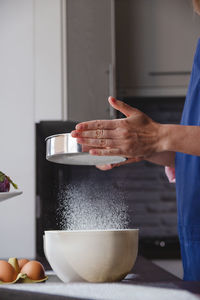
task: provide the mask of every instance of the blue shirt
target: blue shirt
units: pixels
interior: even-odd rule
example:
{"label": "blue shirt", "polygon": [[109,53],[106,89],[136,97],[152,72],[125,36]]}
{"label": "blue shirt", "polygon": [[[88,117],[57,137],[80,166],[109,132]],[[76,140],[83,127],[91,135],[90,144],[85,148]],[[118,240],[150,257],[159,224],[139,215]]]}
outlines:
{"label": "blue shirt", "polygon": [[[176,175],[176,188],[177,198],[178,220],[178,228],[184,272],[184,280],[193,280],[200,281],[200,156],[189,155],[182,153],[176,153],[175,165]],[[182,116],[181,125],[200,126],[200,39],[197,45],[196,53],[194,59],[191,77],[187,95]],[[200,140],[195,143],[199,143],[199,149],[200,147]],[[188,143],[186,139],[184,143]]]}

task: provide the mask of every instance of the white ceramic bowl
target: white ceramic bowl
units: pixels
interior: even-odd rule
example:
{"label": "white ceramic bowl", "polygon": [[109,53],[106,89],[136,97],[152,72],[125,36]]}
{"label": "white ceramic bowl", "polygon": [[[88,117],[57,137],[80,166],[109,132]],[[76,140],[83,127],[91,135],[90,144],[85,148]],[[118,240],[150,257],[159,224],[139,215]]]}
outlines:
{"label": "white ceramic bowl", "polygon": [[138,229],[128,229],[126,230],[99,230],[77,231],[45,231],[44,242],[44,249],[46,257],[52,268],[60,279],[65,282],[79,281],[98,282],[110,282],[122,280],[130,271],[134,265],[137,256],[138,248]]}

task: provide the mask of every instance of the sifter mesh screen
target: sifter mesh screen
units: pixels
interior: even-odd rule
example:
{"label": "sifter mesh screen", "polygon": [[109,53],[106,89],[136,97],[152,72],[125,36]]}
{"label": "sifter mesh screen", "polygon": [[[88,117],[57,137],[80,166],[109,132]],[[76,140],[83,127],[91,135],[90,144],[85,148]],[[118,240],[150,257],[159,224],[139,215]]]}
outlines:
{"label": "sifter mesh screen", "polygon": [[116,156],[97,156],[91,155],[87,153],[80,153],[76,154],[59,154],[48,156],[47,159],[52,162],[63,164],[76,165],[101,165],[117,163],[122,162],[126,160],[124,157]]}

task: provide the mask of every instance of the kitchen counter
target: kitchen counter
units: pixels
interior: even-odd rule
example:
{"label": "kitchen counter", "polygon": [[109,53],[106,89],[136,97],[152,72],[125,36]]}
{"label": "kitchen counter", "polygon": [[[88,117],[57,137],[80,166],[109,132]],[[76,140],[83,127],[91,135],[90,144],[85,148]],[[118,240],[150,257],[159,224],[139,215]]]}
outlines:
{"label": "kitchen counter", "polygon": [[62,283],[52,271],[48,272],[49,279],[46,283],[38,284],[22,284],[6,285],[0,286],[0,299],[30,300],[28,299],[59,300],[64,299],[68,300],[77,299],[85,299],[89,300],[100,299],[123,299],[127,300],[132,299],[137,300],[141,299],[143,300],[147,299],[150,300],[162,298],[162,300],[174,298],[176,299],[187,300],[200,299],[200,282],[185,282],[157,266],[150,261],[145,259],[142,257],[138,257],[137,261],[132,271],[122,282],[116,283],[95,284],[87,283],[67,283],[69,284]]}

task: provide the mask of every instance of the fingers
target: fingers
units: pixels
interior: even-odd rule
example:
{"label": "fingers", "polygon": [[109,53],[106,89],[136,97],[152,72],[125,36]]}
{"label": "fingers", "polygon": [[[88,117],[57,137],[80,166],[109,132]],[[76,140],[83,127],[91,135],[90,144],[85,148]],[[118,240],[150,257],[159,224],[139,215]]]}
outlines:
{"label": "fingers", "polygon": [[89,150],[89,152],[91,155],[106,156],[120,156],[121,154],[121,153],[120,149],[110,148],[112,149],[93,149]]}
{"label": "fingers", "polygon": [[125,165],[126,164],[139,162],[145,159],[143,158],[145,157],[136,157],[134,158],[130,158],[123,162],[119,163],[121,165]]}
{"label": "fingers", "polygon": [[95,147],[93,147],[86,145],[82,145],[82,152],[88,152],[92,149],[95,149]]}
{"label": "fingers", "polygon": [[117,138],[115,139],[119,138],[119,132],[115,130],[111,130],[95,129],[97,130],[80,131],[75,130],[71,132],[71,136],[75,138],[95,138],[93,139],[102,138],[113,138],[111,139]]}
{"label": "fingers", "polygon": [[120,120],[115,119],[113,120],[97,120],[85,122],[80,123],[75,126],[76,130],[87,130],[104,129],[113,129],[117,128],[119,121]]}
{"label": "fingers", "polygon": [[108,148],[113,148],[121,146],[121,140],[113,139],[99,139],[81,138],[77,138],[77,143],[86,145],[92,147],[101,148],[105,148],[110,147]]}
{"label": "fingers", "polygon": [[124,165],[132,163],[135,163],[143,160],[144,159],[140,157],[136,157],[134,158],[130,158],[122,162],[114,164],[112,164],[112,169],[114,167],[118,167]]}
{"label": "fingers", "polygon": [[127,117],[131,116],[135,111],[136,111],[138,110],[121,101],[116,99],[113,97],[109,97],[108,100],[111,106],[117,110],[121,112]]}

